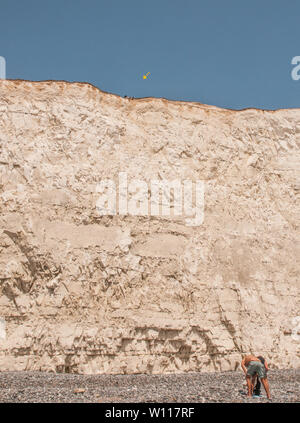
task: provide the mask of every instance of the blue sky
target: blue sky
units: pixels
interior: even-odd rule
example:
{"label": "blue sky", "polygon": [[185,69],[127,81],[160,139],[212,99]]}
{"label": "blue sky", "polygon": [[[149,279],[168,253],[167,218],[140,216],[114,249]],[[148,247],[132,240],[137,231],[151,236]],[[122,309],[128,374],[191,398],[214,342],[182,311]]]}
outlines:
{"label": "blue sky", "polygon": [[[6,58],[8,79],[46,80],[50,79],[89,82],[103,90],[117,94],[138,97],[163,97],[176,100],[195,101],[235,109],[250,107],[270,109],[300,107],[300,81],[294,81],[291,77],[291,61],[294,56],[300,56],[300,0],[102,0],[1,0],[0,19],[0,55]],[[142,75],[150,71],[147,80],[143,80]]]}

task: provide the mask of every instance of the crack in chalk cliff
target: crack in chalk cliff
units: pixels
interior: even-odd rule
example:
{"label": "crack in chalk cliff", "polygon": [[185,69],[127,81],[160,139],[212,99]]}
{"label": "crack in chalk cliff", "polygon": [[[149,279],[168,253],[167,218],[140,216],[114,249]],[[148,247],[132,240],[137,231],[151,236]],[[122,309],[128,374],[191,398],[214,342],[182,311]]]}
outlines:
{"label": "crack in chalk cliff", "polygon": [[47,257],[41,253],[36,251],[36,249],[30,245],[24,233],[18,232],[14,232],[7,230],[3,230],[3,234],[4,233],[9,236],[9,237],[25,256],[26,256],[28,263],[22,263],[31,275],[32,281],[28,288],[24,292],[29,294],[32,288],[34,283],[38,277],[49,279],[57,277],[62,271],[61,265],[56,266],[53,261],[49,256]]}

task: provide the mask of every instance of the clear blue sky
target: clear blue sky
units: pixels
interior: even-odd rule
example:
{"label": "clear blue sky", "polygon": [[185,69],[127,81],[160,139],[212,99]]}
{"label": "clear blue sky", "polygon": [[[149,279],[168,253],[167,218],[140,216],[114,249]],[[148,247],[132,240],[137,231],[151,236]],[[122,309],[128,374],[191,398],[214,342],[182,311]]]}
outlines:
{"label": "clear blue sky", "polygon": [[[51,80],[88,81],[103,90],[117,94],[138,97],[164,97],[170,99],[193,101],[236,109],[251,107],[271,109],[291,107],[300,107],[300,81],[291,79],[292,57],[300,55],[300,0],[295,0],[18,0],[0,0],[0,55],[6,58],[8,79]],[[151,72],[147,80],[142,80],[142,75]]]}

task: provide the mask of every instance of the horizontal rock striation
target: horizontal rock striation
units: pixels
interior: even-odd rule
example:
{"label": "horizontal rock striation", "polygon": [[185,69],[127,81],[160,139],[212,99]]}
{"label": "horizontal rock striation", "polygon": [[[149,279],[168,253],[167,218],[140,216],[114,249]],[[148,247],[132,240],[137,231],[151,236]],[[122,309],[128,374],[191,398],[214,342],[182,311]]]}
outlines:
{"label": "horizontal rock striation", "polygon": [[[300,323],[299,290],[299,227],[300,109],[269,111],[250,109],[235,111],[194,103],[170,101],[155,98],[129,99],[106,93],[88,84],[59,82],[0,81],[0,371],[19,370],[90,373],[162,373],[235,370],[239,365],[242,354],[249,352],[265,355],[272,367],[299,367]],[[185,214],[175,213],[175,190],[162,190],[159,213],[132,214],[125,208],[137,203],[138,190],[131,186],[126,198],[120,196],[119,173],[125,174],[128,181],[143,181],[149,208],[152,181],[202,181],[204,189],[204,220],[197,225],[191,225]],[[99,198],[105,198],[98,184],[109,178],[116,188],[116,212],[108,212],[110,198],[102,205],[108,214],[99,213]],[[195,190],[190,199],[196,211],[197,197]],[[169,214],[162,211],[169,200],[171,205]]]}

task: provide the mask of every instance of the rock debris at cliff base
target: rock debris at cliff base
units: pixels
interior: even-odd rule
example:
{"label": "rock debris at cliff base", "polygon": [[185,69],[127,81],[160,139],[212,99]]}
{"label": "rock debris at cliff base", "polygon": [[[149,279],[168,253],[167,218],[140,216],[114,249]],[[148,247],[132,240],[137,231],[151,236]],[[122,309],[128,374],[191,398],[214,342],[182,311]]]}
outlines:
{"label": "rock debris at cliff base", "polygon": [[[0,372],[0,402],[33,402],[85,402],[114,403],[131,402],[135,403],[144,402],[189,402],[193,403],[210,402],[269,402],[262,387],[262,397],[247,399],[246,392],[245,379],[241,370],[240,372],[196,373],[160,375],[86,375],[58,374],[34,372]],[[272,370],[269,374],[269,380],[272,398],[272,402],[300,402],[300,370],[289,369],[285,370]]]}

